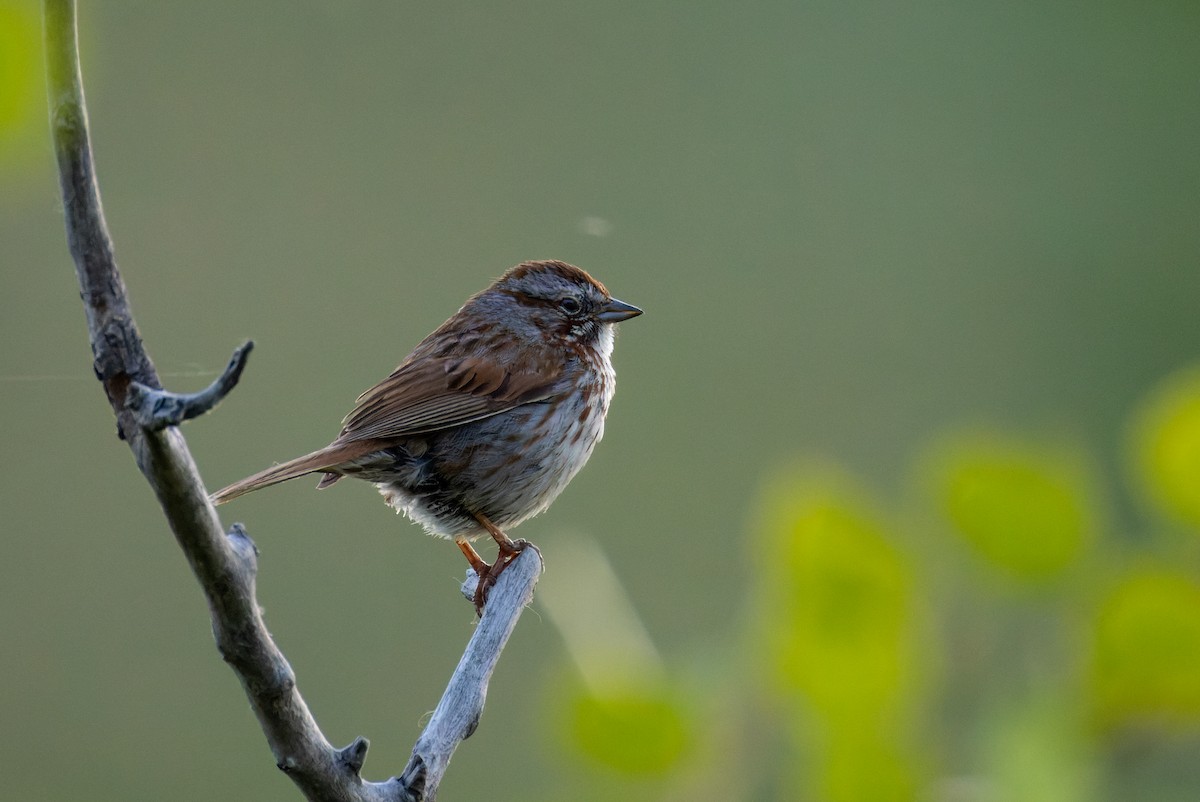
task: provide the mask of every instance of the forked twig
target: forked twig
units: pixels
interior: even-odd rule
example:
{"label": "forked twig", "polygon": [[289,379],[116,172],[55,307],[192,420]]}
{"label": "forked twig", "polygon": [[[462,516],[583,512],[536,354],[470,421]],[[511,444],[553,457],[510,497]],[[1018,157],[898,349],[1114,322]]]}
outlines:
{"label": "forked twig", "polygon": [[258,553],[240,523],[225,533],[177,424],[212,409],[236,384],[252,344],[239,347],[223,375],[203,392],[187,395],[165,392],[142,342],[113,253],[96,183],[77,49],[76,12],[74,0],[44,0],[50,117],[64,206],[68,245],[75,264],[88,324],[94,368],[116,416],[120,435],[126,439],[209,603],[217,646],[237,675],[258,718],[277,763],[308,799],[332,802],[420,802],[433,799],[455,747],[475,730],[493,668],[541,573],[541,560],[535,548],[521,554],[499,578],[480,622],[431,721],[414,748],[412,758],[400,776],[380,783],[365,782],[360,774],[369,744],[362,737],[340,750],[329,745],[297,689],[294,673],[265,627],[254,593]]}

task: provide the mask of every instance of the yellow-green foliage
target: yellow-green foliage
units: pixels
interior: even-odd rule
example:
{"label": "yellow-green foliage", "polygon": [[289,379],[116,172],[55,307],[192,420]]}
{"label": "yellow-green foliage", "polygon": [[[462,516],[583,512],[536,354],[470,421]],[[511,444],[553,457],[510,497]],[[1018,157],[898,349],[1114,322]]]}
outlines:
{"label": "yellow-green foliage", "polygon": [[933,471],[938,500],[955,533],[964,539],[982,558],[1013,575],[1034,580],[1052,577],[1076,559],[1095,536],[1094,516],[1089,509],[1080,461],[1072,456],[1008,438],[976,436],[959,437],[944,447]]}
{"label": "yellow-green foliage", "polygon": [[1175,723],[1200,723],[1200,585],[1191,576],[1166,568],[1142,568],[1129,573],[1101,604],[1096,621],[1095,650],[1091,691],[1101,720],[1110,725],[1128,720],[1153,719]]}
{"label": "yellow-green foliage", "polygon": [[[1137,727],[1143,753],[1185,732],[1200,741],[1200,581],[1190,538],[1154,539],[1162,523],[1149,521],[1130,534],[1100,524],[1111,506],[1082,446],[979,431],[946,437],[918,463],[924,494],[902,506],[922,513],[896,521],[843,470],[815,463],[773,475],[756,513],[752,601],[744,632],[724,636],[747,647],[721,668],[727,675],[722,687],[701,699],[676,696],[687,684],[660,682],[637,691],[597,696],[580,691],[569,706],[571,743],[594,763],[667,782],[677,798],[765,799],[871,802],[944,798],[1082,802],[1132,786],[1156,798],[1129,762],[1111,758],[1125,731]],[[1188,371],[1166,381],[1132,417],[1136,474],[1163,517],[1200,532],[1200,371]],[[1002,593],[1005,583],[978,582],[988,571],[1056,592],[1025,594]],[[966,544],[971,562],[941,559]],[[643,798],[660,798],[658,785]],[[638,795],[627,786],[617,796]]]}
{"label": "yellow-green foliage", "polygon": [[1200,368],[1182,372],[1165,383],[1151,395],[1137,417],[1134,429],[1134,444],[1137,466],[1144,488],[1163,512],[1188,524],[1195,532],[1200,533]]}
{"label": "yellow-green foliage", "polygon": [[569,731],[581,752],[597,763],[627,774],[658,776],[675,768],[688,749],[690,738],[686,716],[667,688],[648,685],[644,687],[629,687],[600,694],[591,693],[579,688],[569,706]]}
{"label": "yellow-green foliage", "polygon": [[808,788],[822,798],[840,801],[910,799],[916,786],[903,723],[915,673],[915,642],[913,636],[913,571],[907,559],[851,481],[833,469],[811,468],[786,473],[774,482],[762,506],[766,514],[756,549],[762,558],[759,570],[762,597],[758,614],[766,657],[778,694],[794,710],[793,699],[809,710],[815,720],[820,769],[810,777],[793,777],[799,789]]}
{"label": "yellow-green foliage", "polygon": [[912,579],[907,562],[851,492],[836,487],[837,480],[815,477],[787,477],[766,505],[771,515],[758,548],[765,558],[760,571],[768,596],[765,628],[775,673],[784,687],[804,693],[813,704],[829,715],[852,715],[859,710],[874,710],[898,697],[910,660],[907,630]]}

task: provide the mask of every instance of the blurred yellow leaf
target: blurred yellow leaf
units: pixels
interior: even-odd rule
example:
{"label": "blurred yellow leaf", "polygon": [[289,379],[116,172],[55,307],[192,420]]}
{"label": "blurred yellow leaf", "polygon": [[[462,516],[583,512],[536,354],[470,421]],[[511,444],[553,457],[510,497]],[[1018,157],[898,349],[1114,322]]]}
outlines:
{"label": "blurred yellow leaf", "polygon": [[763,530],[763,626],[778,677],[786,687],[801,691],[825,714],[846,715],[890,705],[900,694],[912,662],[909,627],[911,611],[909,566],[846,483],[832,475],[789,476],[777,481],[767,500],[768,518]]}
{"label": "blurred yellow leaf", "polygon": [[1150,395],[1135,419],[1134,442],[1139,474],[1150,497],[1169,515],[1181,519],[1200,531],[1200,369],[1193,368],[1173,376]]}
{"label": "blurred yellow leaf", "polygon": [[1055,575],[1077,558],[1095,535],[1094,517],[1089,508],[1081,461],[1067,454],[1054,453],[1026,444],[989,437],[961,438],[942,448],[934,462],[934,483],[943,511],[957,532],[987,561],[1021,578],[1042,579]]}
{"label": "blurred yellow leaf", "polygon": [[687,754],[692,740],[686,714],[679,703],[665,686],[627,687],[600,694],[578,689],[569,704],[568,725],[573,742],[584,755],[597,763],[627,774],[636,775],[666,775]]}
{"label": "blurred yellow leaf", "polygon": [[1138,718],[1200,723],[1200,585],[1190,577],[1165,570],[1143,570],[1126,578],[1111,594],[1102,606],[1097,620],[1093,672],[1094,699],[1101,721],[1111,724]]}
{"label": "blurred yellow leaf", "polygon": [[[850,478],[834,467],[811,465],[775,476],[760,507],[757,579],[759,590],[758,626],[765,645],[765,659],[782,695],[802,698],[818,720],[818,759],[789,780],[797,786],[788,798],[810,797],[837,802],[884,802],[913,799],[919,782],[911,758],[912,738],[906,719],[915,683],[917,657],[913,629],[914,603],[912,568],[872,510],[874,506]],[[800,733],[811,724],[802,716],[791,720]],[[797,743],[810,743],[809,736],[799,735]]]}

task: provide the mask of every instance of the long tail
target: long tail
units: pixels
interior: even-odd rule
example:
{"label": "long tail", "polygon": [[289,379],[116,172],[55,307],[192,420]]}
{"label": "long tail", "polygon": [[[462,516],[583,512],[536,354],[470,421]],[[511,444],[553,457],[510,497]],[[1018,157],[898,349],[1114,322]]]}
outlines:
{"label": "long tail", "polygon": [[256,490],[308,474],[330,469],[377,449],[369,440],[368,442],[335,443],[317,451],[288,461],[259,472],[232,484],[212,494],[210,498],[214,504],[219,505]]}

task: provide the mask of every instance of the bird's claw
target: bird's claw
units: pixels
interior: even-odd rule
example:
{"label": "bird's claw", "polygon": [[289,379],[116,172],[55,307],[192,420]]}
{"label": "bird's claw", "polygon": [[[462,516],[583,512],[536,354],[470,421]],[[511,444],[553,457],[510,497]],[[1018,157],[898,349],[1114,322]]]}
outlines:
{"label": "bird's claw", "polygon": [[532,544],[523,538],[502,543],[496,559],[478,579],[474,596],[474,603],[476,611],[478,617],[482,618],[484,608],[489,591],[495,585],[498,578],[507,566],[526,548]]}

